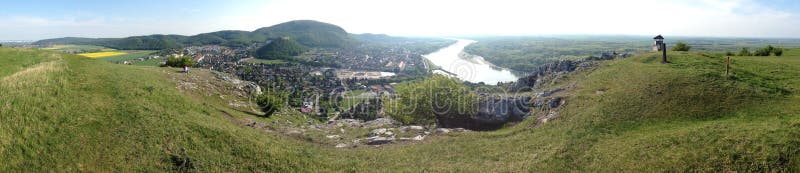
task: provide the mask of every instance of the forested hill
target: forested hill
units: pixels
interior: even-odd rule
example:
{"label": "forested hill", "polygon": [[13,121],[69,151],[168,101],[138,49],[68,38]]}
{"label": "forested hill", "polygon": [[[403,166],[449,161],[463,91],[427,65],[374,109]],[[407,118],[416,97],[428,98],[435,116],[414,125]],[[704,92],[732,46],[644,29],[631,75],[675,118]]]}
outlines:
{"label": "forested hill", "polygon": [[89,38],[69,37],[41,40],[33,43],[37,45],[66,44],[82,44],[95,45],[125,50],[138,49],[143,49],[154,50],[172,48],[195,45],[206,45],[211,44],[237,47],[259,42],[264,42],[268,39],[273,38],[288,37],[305,46],[312,47],[342,47],[350,44],[355,41],[345,30],[338,26],[331,24],[309,20],[296,20],[258,29],[252,32],[244,31],[230,30],[199,34],[194,36],[172,35],[159,35],[137,36],[122,38]]}
{"label": "forested hill", "polygon": [[256,50],[256,54],[257,58],[264,59],[290,59],[291,57],[299,55],[308,50],[308,49],[295,41],[289,38],[279,38],[270,41],[270,43]]}

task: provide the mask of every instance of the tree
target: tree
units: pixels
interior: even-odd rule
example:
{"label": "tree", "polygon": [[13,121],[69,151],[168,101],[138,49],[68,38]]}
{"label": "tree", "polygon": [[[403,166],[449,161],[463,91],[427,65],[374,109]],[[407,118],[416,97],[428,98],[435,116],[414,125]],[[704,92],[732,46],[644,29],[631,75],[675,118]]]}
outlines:
{"label": "tree", "polygon": [[301,45],[293,40],[289,38],[279,38],[277,39],[271,40],[271,42],[266,45],[259,48],[255,51],[256,58],[262,59],[279,60],[289,60],[293,57],[302,54],[310,49]]}
{"label": "tree", "polygon": [[190,57],[186,56],[182,57],[169,57],[167,60],[165,65],[167,66],[174,67],[178,67],[191,66],[194,64],[194,60]]}
{"label": "tree", "polygon": [[467,86],[457,79],[441,75],[435,75],[424,80],[404,83],[395,88],[397,94],[396,98],[386,101],[385,111],[387,115],[405,124],[423,124],[425,125],[439,122],[440,119],[447,119],[468,118],[474,113],[477,100],[475,95],[469,91]]}
{"label": "tree", "polygon": [[689,51],[691,47],[687,44],[683,42],[677,42],[673,48],[671,49],[674,51]]}
{"label": "tree", "polygon": [[753,54],[755,56],[769,56],[770,54],[770,50],[767,49],[767,48],[764,48],[756,50]]}
{"label": "tree", "polygon": [[783,50],[784,49],[779,47],[774,49],[773,48],[773,52],[775,56],[782,56]]}
{"label": "tree", "polygon": [[755,56],[769,56],[774,49],[775,48],[770,45],[768,45],[768,46],[757,50],[752,54]]}
{"label": "tree", "polygon": [[735,54],[734,53],[730,51],[726,51],[725,55],[728,56],[735,56]]}
{"label": "tree", "polygon": [[256,102],[259,106],[261,110],[261,111],[265,113],[264,116],[266,117],[270,117],[273,113],[277,111],[282,107],[284,100],[284,99],[277,94],[273,93],[268,93],[266,92],[256,97]]}
{"label": "tree", "polygon": [[748,49],[746,48],[742,48],[738,54],[738,56],[752,56],[752,55]]}

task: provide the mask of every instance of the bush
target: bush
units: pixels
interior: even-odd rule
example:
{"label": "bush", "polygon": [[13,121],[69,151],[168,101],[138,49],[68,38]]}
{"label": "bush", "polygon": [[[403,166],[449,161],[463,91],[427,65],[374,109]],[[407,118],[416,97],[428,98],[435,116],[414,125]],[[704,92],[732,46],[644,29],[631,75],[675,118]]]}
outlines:
{"label": "bush", "polygon": [[386,103],[385,111],[387,115],[405,124],[419,124],[426,125],[438,122],[439,119],[448,118],[458,118],[469,117],[474,113],[476,102],[476,98],[461,81],[441,75],[435,75],[431,77],[420,81],[409,82],[401,84],[395,88],[397,93],[395,98],[385,102]]}
{"label": "bush", "polygon": [[735,56],[735,54],[734,53],[730,51],[726,51],[725,55],[728,56]]}
{"label": "bush", "polygon": [[777,56],[782,56],[783,50],[783,48],[777,47],[779,48],[775,48],[773,51],[774,55]]}
{"label": "bush", "polygon": [[191,57],[183,56],[185,57],[169,57],[167,60],[165,65],[167,66],[174,67],[178,67],[191,66],[195,63],[194,62]]}
{"label": "bush", "polygon": [[775,48],[770,45],[767,46],[767,47],[756,50],[753,54],[755,56],[769,56],[774,49]]}
{"label": "bush", "polygon": [[259,106],[261,110],[261,111],[265,113],[264,115],[265,117],[269,117],[275,112],[279,110],[283,105],[284,99],[278,95],[276,94],[275,94],[264,93],[256,97],[256,102]]}
{"label": "bush", "polygon": [[738,54],[738,56],[752,56],[752,55],[748,49],[746,48],[742,48]]}
{"label": "bush", "polygon": [[764,48],[756,50],[753,54],[755,56],[769,56],[770,54],[770,50],[766,49],[767,48]]}
{"label": "bush", "polygon": [[674,51],[689,51],[691,48],[692,47],[687,44],[683,42],[677,42],[673,48],[671,49]]}

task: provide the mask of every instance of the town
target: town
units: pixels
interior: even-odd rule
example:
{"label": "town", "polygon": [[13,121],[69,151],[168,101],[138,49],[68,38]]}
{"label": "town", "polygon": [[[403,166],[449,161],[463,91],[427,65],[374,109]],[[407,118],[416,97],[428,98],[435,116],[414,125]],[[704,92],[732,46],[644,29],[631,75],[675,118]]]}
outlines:
{"label": "town", "polygon": [[376,111],[381,108],[379,100],[383,97],[391,97],[394,92],[391,84],[420,77],[428,71],[422,55],[430,52],[423,52],[418,49],[410,49],[402,44],[387,45],[365,44],[344,48],[321,48],[297,58],[299,62],[265,63],[254,60],[253,51],[262,44],[254,44],[251,46],[235,48],[216,45],[190,46],[179,49],[162,50],[141,60],[161,58],[173,56],[189,56],[196,62],[195,67],[208,69],[236,75],[243,80],[251,81],[257,83],[267,92],[274,91],[287,94],[287,104],[303,113],[315,115],[320,119],[325,119],[345,112],[349,115],[363,115],[368,120],[377,118]]}

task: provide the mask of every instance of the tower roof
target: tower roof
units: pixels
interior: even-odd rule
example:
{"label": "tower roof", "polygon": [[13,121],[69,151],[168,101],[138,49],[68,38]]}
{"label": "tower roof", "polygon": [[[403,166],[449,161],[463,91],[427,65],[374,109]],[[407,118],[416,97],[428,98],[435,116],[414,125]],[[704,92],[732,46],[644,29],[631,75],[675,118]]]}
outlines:
{"label": "tower roof", "polygon": [[657,35],[657,36],[652,39],[664,39],[661,35]]}

